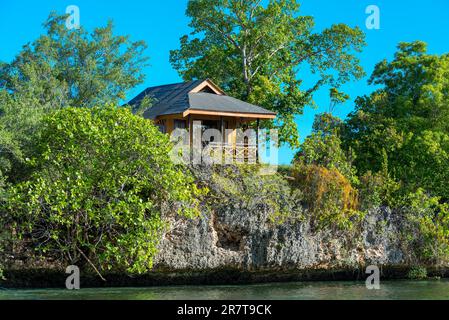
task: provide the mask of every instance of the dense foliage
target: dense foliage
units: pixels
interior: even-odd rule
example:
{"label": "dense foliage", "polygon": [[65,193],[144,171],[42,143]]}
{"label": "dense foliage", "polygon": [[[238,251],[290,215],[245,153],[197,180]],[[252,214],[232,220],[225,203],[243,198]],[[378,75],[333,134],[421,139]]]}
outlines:
{"label": "dense foliage", "polygon": [[[344,24],[336,24],[320,32],[314,32],[314,19],[310,16],[299,15],[300,4],[295,0],[270,0],[265,4],[256,0],[245,1],[235,0],[193,0],[188,2],[187,15],[191,20],[190,26],[193,30],[192,36],[182,36],[180,49],[171,52],[171,63],[185,80],[197,78],[211,78],[229,94],[277,112],[279,116],[274,124],[279,130],[281,142],[286,142],[294,147],[298,146],[298,129],[294,118],[303,112],[304,106],[313,104],[313,94],[325,84],[337,88],[348,80],[361,78],[364,73],[355,54],[361,51],[364,45],[364,33],[358,28],[351,28]],[[303,88],[302,81],[296,72],[300,69],[309,68],[317,77],[316,83],[309,88]],[[269,127],[273,124],[264,123]]]}
{"label": "dense foliage", "polygon": [[197,180],[207,186],[214,185],[210,189],[216,191],[208,194],[208,200],[211,207],[216,208],[225,207],[229,204],[223,199],[230,199],[234,202],[240,203],[242,207],[250,209],[256,207],[260,209],[260,205],[265,205],[266,209],[270,211],[269,218],[270,222],[274,224],[281,224],[286,222],[303,218],[301,204],[302,197],[301,190],[291,188],[289,182],[279,173],[267,175],[262,174],[263,170],[263,165],[256,165],[240,164],[242,165],[220,166],[213,166],[211,176],[206,178],[197,175]]}
{"label": "dense foliage", "polygon": [[[449,231],[447,201],[449,196],[447,184],[449,168],[449,129],[447,125],[449,100],[449,55],[431,55],[426,53],[426,44],[418,41],[411,43],[401,43],[392,62],[383,61],[377,65],[368,83],[379,86],[371,95],[357,98],[355,111],[351,113],[346,121],[342,121],[328,113],[317,116],[311,135],[305,139],[295,159],[295,180],[305,192],[307,205],[312,208],[319,207],[320,218],[336,223],[350,221],[344,214],[344,199],[351,199],[351,188],[358,189],[358,200],[348,201],[358,205],[351,208],[364,211],[385,205],[395,210],[404,220],[404,241],[405,251],[411,254],[410,264],[424,263],[439,264],[449,261]],[[335,104],[346,99],[334,91]],[[326,211],[335,212],[334,216],[325,215]],[[346,186],[342,177],[348,179]],[[339,181],[339,186],[332,188]]]}
{"label": "dense foliage", "polygon": [[131,42],[128,36],[114,36],[113,31],[113,25],[110,21],[107,26],[95,29],[91,34],[82,28],[70,30],[65,26],[66,16],[62,16],[52,13],[44,25],[47,32],[32,43],[24,46],[22,50],[11,63],[0,63],[0,88],[5,89],[9,92],[30,92],[41,105],[49,104],[54,108],[66,106],[91,107],[96,104],[111,103],[116,103],[125,98],[126,91],[141,83],[144,78],[142,70],[146,60],[143,56],[143,50],[147,47],[142,41]]}
{"label": "dense foliage", "polygon": [[404,192],[413,191],[420,187],[436,196],[441,196],[445,200],[449,199],[449,191],[447,183],[449,176],[449,121],[449,54],[437,55],[427,54],[426,44],[420,41],[411,43],[401,43],[393,61],[383,61],[377,65],[369,82],[380,87],[371,95],[358,98],[356,102],[356,109],[346,122],[343,136],[344,144],[354,150],[357,155],[355,165],[360,173],[380,171],[386,155],[390,175],[402,182]]}
{"label": "dense foliage", "polygon": [[321,166],[330,170],[336,169],[353,184],[357,184],[358,179],[356,174],[356,170],[353,164],[356,155],[350,150],[343,150],[342,141],[340,135],[340,129],[341,121],[337,118],[328,113],[324,113],[317,116],[314,122],[311,135],[307,137],[301,145],[301,150],[295,155],[295,162],[305,165],[316,165]]}
{"label": "dense foliage", "polygon": [[0,63],[0,196],[5,182],[21,180],[24,172],[23,162],[34,147],[34,134],[42,117],[52,111],[65,107],[91,107],[96,104],[117,103],[124,98],[127,90],[141,83],[144,77],[141,72],[146,60],[142,53],[146,46],[143,42],[131,42],[128,36],[114,36],[112,22],[102,28],[96,28],[91,34],[84,30],[68,30],[65,26],[65,17],[52,13],[44,25],[46,33],[32,43],[24,46],[11,63]]}
{"label": "dense foliage", "polygon": [[169,155],[171,147],[168,138],[147,120],[133,115],[126,109],[107,106],[102,108],[67,108],[45,118],[36,142],[36,155],[29,162],[34,171],[28,180],[11,188],[7,209],[21,236],[29,238],[37,250],[53,255],[70,264],[90,263],[98,269],[125,269],[131,272],[143,272],[151,267],[157,244],[164,229],[163,212],[174,211],[192,218],[198,214],[195,197],[199,194],[192,177],[171,162]]}
{"label": "dense foliage", "polygon": [[446,203],[442,203],[440,198],[429,196],[422,188],[405,196],[399,200],[397,205],[400,213],[404,215],[409,224],[402,230],[408,247],[405,250],[411,254],[412,258],[411,264],[442,265],[447,263],[449,259],[449,205]]}
{"label": "dense foliage", "polygon": [[301,190],[304,195],[304,200],[307,207],[312,228],[317,229],[333,229],[338,228],[343,229],[350,228],[354,220],[361,215],[358,209],[358,195],[357,190],[352,187],[350,182],[335,168],[328,169],[319,165],[297,163],[292,170],[292,174],[294,179],[293,185]]}

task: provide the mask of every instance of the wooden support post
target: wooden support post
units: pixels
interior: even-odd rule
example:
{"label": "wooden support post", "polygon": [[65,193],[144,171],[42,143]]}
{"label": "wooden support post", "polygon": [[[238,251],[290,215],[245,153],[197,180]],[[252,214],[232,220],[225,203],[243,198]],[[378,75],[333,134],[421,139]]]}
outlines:
{"label": "wooden support post", "polygon": [[224,121],[223,117],[220,118],[221,122],[221,128],[222,142],[224,145],[225,141],[225,134]]}
{"label": "wooden support post", "polygon": [[256,136],[256,163],[259,163],[259,133],[260,119],[257,119]]}
{"label": "wooden support post", "polygon": [[225,160],[225,156],[226,148],[225,144],[226,140],[225,135],[224,121],[223,117],[220,117],[221,123],[221,136],[222,134],[221,148],[219,148],[219,149],[221,153],[221,159],[223,162],[224,164]]}
{"label": "wooden support post", "polygon": [[193,161],[193,122],[191,118],[191,115],[189,115],[187,121],[188,121],[187,128],[188,126],[189,142],[189,146],[188,150],[190,150],[189,153],[189,160],[192,161]]}

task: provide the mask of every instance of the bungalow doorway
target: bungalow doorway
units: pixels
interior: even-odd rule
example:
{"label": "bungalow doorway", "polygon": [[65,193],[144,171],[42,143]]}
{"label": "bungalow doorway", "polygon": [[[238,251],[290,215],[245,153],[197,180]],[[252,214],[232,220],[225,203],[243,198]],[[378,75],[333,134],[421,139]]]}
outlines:
{"label": "bungalow doorway", "polygon": [[202,142],[202,160],[207,162],[211,161],[217,163],[221,163],[224,159],[224,153],[229,149],[226,145],[226,139],[224,136],[224,132],[227,128],[228,122],[221,120],[201,120]]}
{"label": "bungalow doorway", "polygon": [[202,120],[201,123],[201,129],[202,137],[204,137],[207,139],[202,139],[203,148],[204,148],[210,144],[216,144],[221,142],[215,135],[211,135],[205,134],[206,131],[212,129],[219,130],[220,132],[220,125],[218,120]]}

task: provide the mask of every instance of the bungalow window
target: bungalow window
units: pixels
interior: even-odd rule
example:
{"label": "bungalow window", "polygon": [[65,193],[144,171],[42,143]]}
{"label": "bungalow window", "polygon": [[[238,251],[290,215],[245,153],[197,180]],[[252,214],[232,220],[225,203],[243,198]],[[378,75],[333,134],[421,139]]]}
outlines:
{"label": "bungalow window", "polygon": [[185,129],[187,128],[187,124],[186,120],[174,120],[174,127],[175,131],[177,129]]}
{"label": "bungalow window", "polygon": [[161,133],[166,133],[166,128],[165,121],[158,121],[160,122],[156,123],[156,125]]}

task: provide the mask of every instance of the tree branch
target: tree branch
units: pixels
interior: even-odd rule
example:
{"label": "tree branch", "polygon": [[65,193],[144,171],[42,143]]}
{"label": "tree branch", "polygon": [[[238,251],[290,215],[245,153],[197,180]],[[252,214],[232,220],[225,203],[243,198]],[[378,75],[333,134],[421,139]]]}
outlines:
{"label": "tree branch", "polygon": [[224,32],[218,28],[217,29],[222,36],[226,39],[230,41],[237,49],[241,50],[241,48],[239,44],[232,38],[232,36]]}
{"label": "tree branch", "polygon": [[83,251],[78,248],[78,246],[76,246],[76,248],[78,251],[84,258],[92,267],[102,280],[106,282],[106,280],[101,274],[92,262],[88,258],[84,253]]}
{"label": "tree branch", "polygon": [[250,12],[249,19],[250,20],[252,20],[255,11],[260,4],[262,0],[258,0],[253,7]]}

